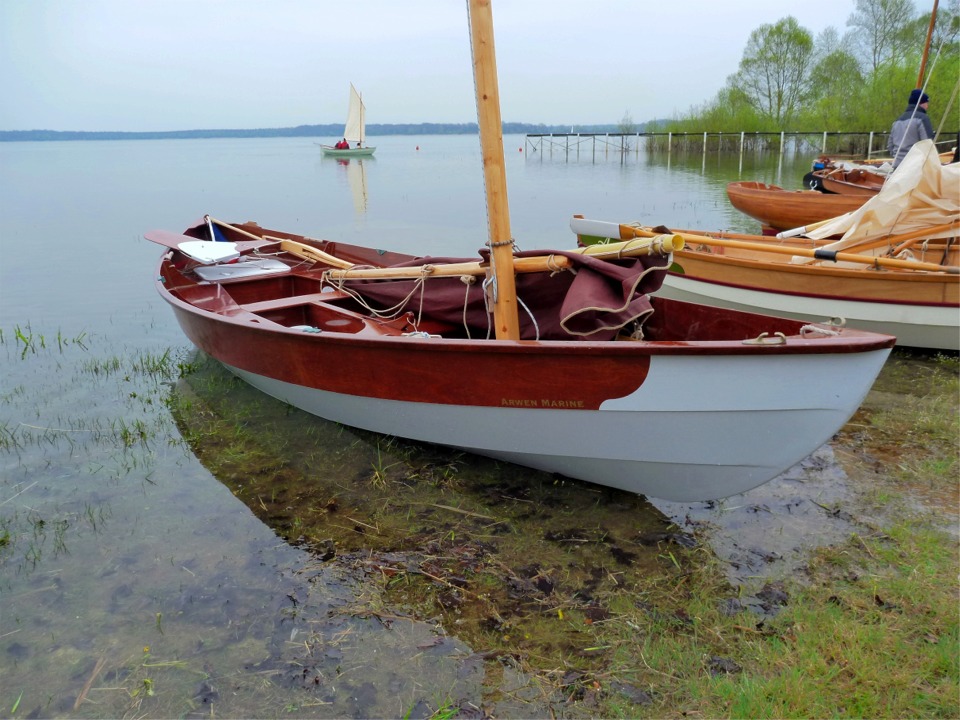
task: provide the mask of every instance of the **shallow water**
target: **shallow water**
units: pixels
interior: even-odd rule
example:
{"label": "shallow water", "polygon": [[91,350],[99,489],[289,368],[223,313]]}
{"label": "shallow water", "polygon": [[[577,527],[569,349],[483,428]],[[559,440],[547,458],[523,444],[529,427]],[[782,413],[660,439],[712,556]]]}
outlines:
{"label": "shallow water", "polygon": [[[207,436],[181,411],[192,396],[177,379],[198,361],[151,285],[159,249],[141,238],[151,228],[180,230],[206,212],[225,220],[256,220],[265,226],[426,254],[474,254],[486,237],[478,139],[469,137],[378,138],[376,159],[359,167],[323,160],[313,143],[299,139],[0,144],[4,227],[0,290],[0,707],[31,717],[216,716],[426,716],[452,702],[466,713],[497,688],[494,705],[502,715],[549,712],[525,695],[523,671],[491,661],[463,640],[452,609],[427,615],[414,594],[402,613],[403,585],[384,583],[384,573],[424,576],[426,542],[480,552],[491,535],[501,546],[526,528],[537,528],[545,566],[570,569],[561,586],[577,591],[592,580],[576,571],[628,560],[632,572],[649,571],[669,534],[719,527],[730,545],[716,545],[734,582],[747,584],[776,560],[798,558],[821,508],[844,499],[843,478],[828,447],[762,490],[715,505],[668,506],[469,457],[437,459],[429,450],[400,448],[298,415],[235,387],[223,393],[230,418]],[[705,228],[756,229],[728,206],[724,183],[742,176],[798,188],[809,157],[648,157],[642,152],[586,157],[525,149],[522,136],[505,139],[513,234],[521,248],[573,246],[570,215]],[[305,507],[327,517],[335,494],[340,537],[336,564],[318,560],[333,530],[315,538],[301,532]],[[550,578],[517,566],[513,590],[523,602],[538,604]],[[469,635],[491,643],[516,641],[508,624]],[[410,466],[420,473],[423,497],[406,494]],[[502,516],[470,509],[466,502],[499,505]],[[399,554],[370,565],[369,549]],[[385,487],[390,500],[407,502],[403,515],[385,503]]]}

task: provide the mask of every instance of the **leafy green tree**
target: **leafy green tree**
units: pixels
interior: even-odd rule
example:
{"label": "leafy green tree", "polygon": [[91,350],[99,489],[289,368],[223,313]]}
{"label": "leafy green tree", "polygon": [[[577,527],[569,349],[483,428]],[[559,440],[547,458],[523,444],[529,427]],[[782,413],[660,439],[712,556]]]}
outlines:
{"label": "leafy green tree", "polygon": [[806,77],[813,52],[813,39],[811,33],[799,25],[795,18],[787,17],[774,24],[766,24],[751,32],[738,71],[728,82],[732,88],[743,93],[758,112],[772,119],[781,127],[799,111],[804,94]]}
{"label": "leafy green tree", "polygon": [[[856,0],[856,9],[846,24],[852,28],[841,38],[836,28],[828,28],[819,34],[808,52],[811,34],[789,17],[774,25],[763,25],[751,34],[737,73],[728,77],[726,85],[713,99],[693,108],[678,119],[657,124],[659,130],[690,133],[717,132],[773,132],[784,129],[809,132],[838,131],[886,133],[894,119],[903,111],[909,93],[916,85],[931,13],[915,14],[909,0],[905,9],[899,0]],[[931,99],[929,114],[934,127],[947,135],[939,139],[947,146],[960,124],[960,97],[956,97],[960,75],[960,0],[940,0],[924,82]],[[876,13],[889,30],[873,32],[869,13]],[[799,89],[800,101],[790,93]]]}
{"label": "leafy green tree", "polygon": [[817,121],[818,126],[824,129],[842,130],[852,130],[847,120],[851,114],[851,110],[862,105],[863,100],[861,96],[864,80],[858,63],[855,57],[843,49],[837,49],[822,57],[811,69],[807,83],[808,91],[803,115]]}

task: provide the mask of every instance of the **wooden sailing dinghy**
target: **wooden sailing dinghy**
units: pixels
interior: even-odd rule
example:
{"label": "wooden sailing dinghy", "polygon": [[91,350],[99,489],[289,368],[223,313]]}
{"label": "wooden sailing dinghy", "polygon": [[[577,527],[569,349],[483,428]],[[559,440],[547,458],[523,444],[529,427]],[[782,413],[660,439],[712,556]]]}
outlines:
{"label": "wooden sailing dinghy", "polygon": [[[675,262],[658,295],[727,308],[757,311],[811,321],[836,318],[847,326],[893,334],[901,346],[960,351],[960,256],[957,239],[960,228],[960,166],[942,166],[930,140],[914,147],[882,193],[852,212],[806,230],[806,237],[789,238],[784,232],[775,240],[765,236],[685,230],[677,230],[687,245],[675,253]],[[655,234],[664,230],[573,219],[571,227],[585,243],[596,243],[608,236],[618,241]]]}
{"label": "wooden sailing dinghy", "polygon": [[[472,0],[470,10],[478,108],[490,218],[488,247],[475,258],[420,258],[207,218],[180,234],[154,230],[146,238],[165,246],[157,272],[157,291],[170,305],[187,338],[255,388],[313,414],[359,428],[462,449],[568,477],[675,501],[707,500],[744,492],[778,475],[828,440],[851,416],[871,386],[895,342],[890,336],[702,306],[652,296],[684,241],[670,232],[635,245],[514,253],[509,232],[489,2]],[[221,259],[196,242],[225,245]],[[214,226],[228,243],[210,241]],[[252,263],[249,273],[230,270]]]}
{"label": "wooden sailing dinghy", "polygon": [[828,194],[813,190],[800,190],[790,191],[778,186],[754,181],[737,181],[728,183],[726,191],[731,204],[741,212],[759,221],[764,228],[778,231],[787,230],[827,220],[857,209],[865,202],[866,198],[843,195]]}
{"label": "wooden sailing dinghy", "polygon": [[886,176],[873,171],[866,167],[857,167],[851,168],[839,167],[816,170],[812,173],[819,181],[819,186],[824,193],[831,194],[847,195],[858,197],[863,201],[875,195],[882,189]]}

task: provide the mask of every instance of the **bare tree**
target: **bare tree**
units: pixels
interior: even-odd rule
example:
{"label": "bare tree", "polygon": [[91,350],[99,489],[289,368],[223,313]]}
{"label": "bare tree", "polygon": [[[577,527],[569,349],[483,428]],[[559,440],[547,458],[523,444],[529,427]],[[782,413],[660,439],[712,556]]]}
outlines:
{"label": "bare tree", "polygon": [[855,9],[846,24],[854,30],[852,36],[856,41],[861,59],[867,72],[873,72],[886,63],[900,63],[915,47],[914,39],[915,33],[909,31],[916,12],[912,0],[856,0]]}
{"label": "bare tree", "polygon": [[825,56],[842,49],[842,41],[836,28],[832,26],[827,26],[816,38],[814,47],[815,51],[818,56]]}
{"label": "bare tree", "polygon": [[637,134],[637,127],[633,120],[632,116],[629,112],[625,112],[624,116],[617,125],[617,131],[622,134]]}

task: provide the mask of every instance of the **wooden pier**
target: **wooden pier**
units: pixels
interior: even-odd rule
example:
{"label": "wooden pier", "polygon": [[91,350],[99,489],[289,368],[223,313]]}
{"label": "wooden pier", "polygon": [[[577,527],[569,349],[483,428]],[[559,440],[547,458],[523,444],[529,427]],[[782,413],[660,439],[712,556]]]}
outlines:
{"label": "wooden pier", "polygon": [[[824,155],[842,155],[853,154],[868,158],[887,156],[886,142],[889,132],[841,132],[837,131],[809,132],[712,132],[692,133],[688,132],[578,133],[526,134],[525,139],[526,153],[564,154],[568,157],[587,155],[595,159],[612,155],[639,154],[642,147],[670,153],[676,149],[686,151],[737,151],[742,155],[746,149],[758,148],[763,149],[777,148],[782,155],[789,146],[798,151],[807,147]],[[942,145],[952,147],[956,140],[947,139]],[[956,133],[941,135],[941,137],[956,138]]]}

